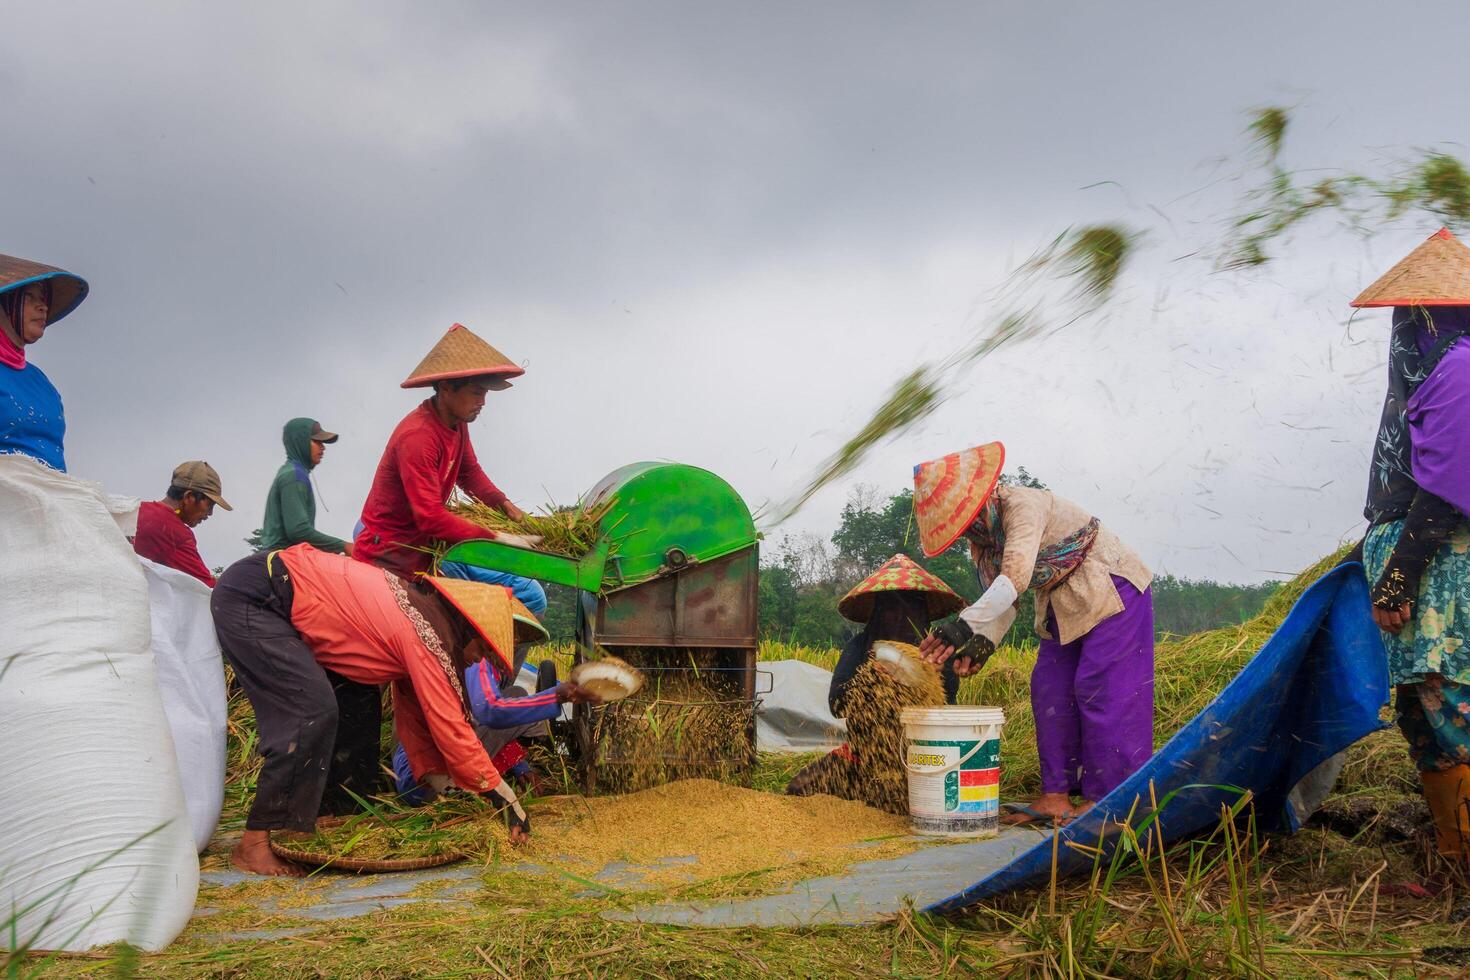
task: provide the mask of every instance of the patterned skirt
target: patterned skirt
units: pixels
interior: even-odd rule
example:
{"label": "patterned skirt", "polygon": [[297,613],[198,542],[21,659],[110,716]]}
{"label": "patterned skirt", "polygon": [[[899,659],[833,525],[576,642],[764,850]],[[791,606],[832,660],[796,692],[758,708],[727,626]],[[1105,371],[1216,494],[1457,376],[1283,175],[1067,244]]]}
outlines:
{"label": "patterned skirt", "polygon": [[[1470,684],[1470,524],[1461,524],[1433,557],[1423,577],[1411,620],[1397,634],[1383,633],[1391,682],[1395,684],[1421,683],[1427,675],[1436,674],[1455,684]],[[1377,582],[1402,531],[1403,521],[1395,521],[1372,527],[1364,543],[1364,563],[1370,585]]]}

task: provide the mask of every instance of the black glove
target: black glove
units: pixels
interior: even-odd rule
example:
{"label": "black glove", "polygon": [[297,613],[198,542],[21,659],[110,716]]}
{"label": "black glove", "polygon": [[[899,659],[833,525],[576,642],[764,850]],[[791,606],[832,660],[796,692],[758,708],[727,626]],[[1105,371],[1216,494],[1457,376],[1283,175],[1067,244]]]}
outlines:
{"label": "black glove", "polygon": [[1395,610],[1417,598],[1422,575],[1439,548],[1465,518],[1455,506],[1420,488],[1416,493],[1404,522],[1400,537],[1384,569],[1371,593],[1371,602],[1380,609]]}
{"label": "black glove", "polygon": [[512,829],[519,827],[529,836],[531,830],[528,816],[519,801],[514,790],[508,781],[503,779],[500,784],[489,791],[488,795],[494,798],[497,803],[501,805],[508,827]]}
{"label": "black glove", "polygon": [[933,628],[930,633],[940,639],[944,644],[956,648],[953,657],[971,657],[977,670],[995,653],[995,645],[989,638],[975,632],[963,619],[955,618]]}

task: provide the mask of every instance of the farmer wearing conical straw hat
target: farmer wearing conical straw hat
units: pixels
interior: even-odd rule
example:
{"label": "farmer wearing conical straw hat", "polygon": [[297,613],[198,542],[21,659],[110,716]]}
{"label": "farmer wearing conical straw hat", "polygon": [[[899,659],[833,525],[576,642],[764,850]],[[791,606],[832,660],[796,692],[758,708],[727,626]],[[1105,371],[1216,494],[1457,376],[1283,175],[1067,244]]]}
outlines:
{"label": "farmer wearing conical straw hat", "polygon": [[[255,711],[264,762],[244,833],[230,858],[237,867],[253,873],[300,876],[304,870],[281,860],[269,848],[273,830],[312,831],[333,766],[339,713],[328,670],[365,686],[394,685],[395,728],[414,777],[486,796],[503,807],[513,843],[526,839],[530,822],[514,791],[488,757],[472,726],[484,713],[501,706],[497,691],[511,679],[515,641],[545,634],[532,615],[502,587],[422,576],[417,589],[394,573],[301,543],[285,550],[256,553],[225,570],[210,601],[219,641]],[[593,700],[569,681],[532,701],[532,708],[545,708],[544,702]]]}
{"label": "farmer wearing conical straw hat", "polygon": [[41,340],[47,329],[75,309],[87,295],[88,284],[76,275],[48,265],[9,256],[0,256],[0,454],[16,454],[31,457],[59,471],[66,472],[64,449],[65,421],[61,396],[41,369],[27,358],[27,348]]}
{"label": "farmer wearing conical straw hat", "polygon": [[[821,793],[906,813],[902,800],[884,800],[881,785],[903,785],[901,767],[895,766],[897,780],[885,780],[870,769],[862,755],[877,734],[857,730],[847,711],[848,699],[861,667],[873,660],[873,645],[881,640],[916,644],[933,622],[959,611],[966,603],[940,578],[906,555],[897,553],[837,602],[837,612],[863,627],[842,647],[826,698],[834,718],[847,718],[849,740],[793,776],[785,791],[796,797]],[[951,661],[943,671],[945,700],[953,705],[960,683]],[[880,682],[888,675],[880,663],[879,672],[863,675]]]}
{"label": "farmer wearing conical straw hat", "polygon": [[1007,823],[1070,820],[1116,787],[1152,755],[1153,699],[1153,616],[1150,571],[1120,539],[1080,507],[1045,490],[998,484],[1004,461],[1004,447],[998,441],[915,466],[915,514],[925,555],[937,556],[965,538],[985,590],[979,600],[925,638],[920,648],[933,663],[959,657],[958,673],[975,673],[1007,631],[1021,591],[1034,590],[1039,651],[1030,686],[1041,768],[1041,796],[1031,805],[1008,805]]}
{"label": "farmer wearing conical straw hat", "polygon": [[1463,864],[1470,856],[1470,635],[1470,477],[1470,249],[1442,228],[1361,293],[1351,304],[1358,308],[1393,307],[1388,391],[1373,454],[1365,515],[1371,525],[1363,542],[1364,563],[1371,585],[1372,616],[1383,631],[1391,680],[1396,687],[1396,720],[1406,739],[1436,825],[1438,851],[1453,862]]}
{"label": "farmer wearing conical straw hat", "polygon": [[436,540],[451,544],[470,539],[495,538],[523,545],[528,542],[513,535],[499,534],[451,514],[445,507],[455,488],[519,521],[525,514],[490,480],[480,465],[468,434],[468,425],[479,416],[489,392],[505,390],[524,370],[464,326],[455,323],[400,387],[432,387],[433,394],[405,417],[390,436],[363,509],[361,529],[356,538],[354,557],[406,575],[427,571],[432,561],[424,549]]}

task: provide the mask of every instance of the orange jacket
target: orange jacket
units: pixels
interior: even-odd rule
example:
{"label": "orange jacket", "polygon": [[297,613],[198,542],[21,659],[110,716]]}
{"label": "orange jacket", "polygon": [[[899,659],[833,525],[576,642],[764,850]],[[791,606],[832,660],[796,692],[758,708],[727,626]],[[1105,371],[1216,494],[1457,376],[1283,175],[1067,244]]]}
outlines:
{"label": "orange jacket", "polygon": [[393,684],[395,729],[417,778],[429,772],[447,773],[465,791],[486,792],[502,780],[474,732],[456,684],[450,682],[453,667],[430,646],[444,650],[440,639],[401,594],[409,587],[391,572],[338,554],[322,552],[307,544],[298,544],[275,555],[288,567],[294,592],[291,621],[321,665],[361,684]]}

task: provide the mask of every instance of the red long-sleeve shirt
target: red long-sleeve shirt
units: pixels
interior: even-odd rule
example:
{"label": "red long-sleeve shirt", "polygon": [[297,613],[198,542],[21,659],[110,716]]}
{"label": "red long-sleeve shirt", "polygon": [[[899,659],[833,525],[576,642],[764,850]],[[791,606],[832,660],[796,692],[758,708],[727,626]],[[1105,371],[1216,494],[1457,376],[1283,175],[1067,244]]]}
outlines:
{"label": "red long-sleeve shirt", "polygon": [[418,550],[436,539],[452,543],[470,539],[494,537],[494,533],[449,513],[445,505],[456,486],[486,505],[498,506],[507,499],[481,469],[464,425],[452,430],[438,418],[431,400],[426,400],[399,423],[389,440],[379,464],[362,515],[363,529],[354,544],[354,557],[407,575],[430,568],[430,556]]}
{"label": "red long-sleeve shirt", "polygon": [[181,571],[193,576],[212,588],[216,585],[215,579],[199,554],[195,534],[174,510],[160,502],[151,501],[140,504],[136,531],[133,541],[135,552],[141,556],[155,562]]}

